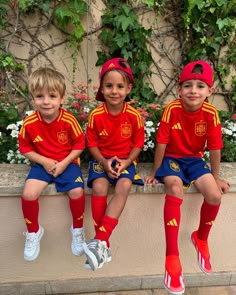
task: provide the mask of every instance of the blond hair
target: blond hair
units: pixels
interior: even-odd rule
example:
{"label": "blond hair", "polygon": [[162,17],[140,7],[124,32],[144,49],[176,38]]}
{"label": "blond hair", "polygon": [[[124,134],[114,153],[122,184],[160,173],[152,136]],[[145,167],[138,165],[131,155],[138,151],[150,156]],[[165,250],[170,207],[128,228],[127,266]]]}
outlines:
{"label": "blond hair", "polygon": [[65,95],[66,88],[65,79],[63,75],[57,71],[53,69],[45,67],[43,67],[34,71],[29,77],[29,90],[32,95],[33,95],[35,91],[40,90],[44,89],[42,88],[46,88],[49,90],[57,91],[60,93],[61,97]]}

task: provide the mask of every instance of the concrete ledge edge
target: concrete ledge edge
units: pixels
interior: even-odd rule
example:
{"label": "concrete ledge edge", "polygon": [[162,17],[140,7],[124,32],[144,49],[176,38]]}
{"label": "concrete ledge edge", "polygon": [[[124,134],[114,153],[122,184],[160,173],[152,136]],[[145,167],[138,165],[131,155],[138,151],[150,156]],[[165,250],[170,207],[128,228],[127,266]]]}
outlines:
{"label": "concrete ledge edge", "polygon": [[[21,282],[15,282],[0,284],[0,295],[45,295],[74,294],[98,292],[107,292],[135,290],[158,289],[163,289],[163,275],[156,275],[154,276],[137,276],[105,278],[89,279],[81,279],[49,281]],[[184,274],[186,287],[198,287],[221,286],[227,286],[236,285],[236,272],[220,272],[209,275],[205,275],[204,273],[190,274]]]}
{"label": "concrete ledge edge", "polygon": [[[0,164],[0,177],[1,181],[0,186],[0,196],[20,196],[23,190],[24,182],[30,167],[26,165],[22,164]],[[236,167],[236,163],[221,163],[220,175],[222,179],[227,179],[231,184],[229,192],[236,192],[236,177],[235,173]],[[163,184],[158,184],[154,187],[147,185],[143,186],[133,185],[131,189],[130,194],[142,194],[161,193],[165,192]],[[145,176],[149,174],[152,168],[153,163],[139,163],[138,168],[138,173],[143,180]],[[86,186],[86,184],[88,173],[88,168],[84,163],[81,168],[84,179],[85,185],[85,193],[90,194],[91,190]],[[42,195],[56,195],[62,193],[57,193],[55,189],[54,184],[50,184],[44,191]],[[190,186],[186,191],[186,193],[193,193],[198,192],[194,186]],[[111,188],[110,193],[114,192]]]}

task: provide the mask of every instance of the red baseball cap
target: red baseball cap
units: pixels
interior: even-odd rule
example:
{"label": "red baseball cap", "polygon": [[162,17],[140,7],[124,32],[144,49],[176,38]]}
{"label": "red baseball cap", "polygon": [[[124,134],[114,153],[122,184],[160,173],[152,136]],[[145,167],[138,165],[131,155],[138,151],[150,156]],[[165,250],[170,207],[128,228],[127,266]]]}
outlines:
{"label": "red baseball cap", "polygon": [[96,100],[101,101],[105,101],[104,97],[101,91],[102,85],[102,79],[105,73],[106,73],[112,70],[120,70],[126,73],[131,83],[133,84],[134,80],[133,73],[132,75],[132,70],[128,63],[125,59],[121,58],[112,58],[104,63],[102,67],[102,69],[99,76],[100,80],[100,85],[98,91],[96,95]]}
{"label": "red baseball cap", "polygon": [[[181,74],[179,78],[179,83],[181,83],[188,80],[200,80],[207,84],[208,86],[212,87],[214,82],[213,80],[213,76],[214,76],[212,67],[206,62],[201,60],[196,61],[192,62],[191,62],[186,65],[183,69]],[[203,72],[201,73],[194,73],[192,72],[194,68],[197,64],[198,65],[202,66]]]}

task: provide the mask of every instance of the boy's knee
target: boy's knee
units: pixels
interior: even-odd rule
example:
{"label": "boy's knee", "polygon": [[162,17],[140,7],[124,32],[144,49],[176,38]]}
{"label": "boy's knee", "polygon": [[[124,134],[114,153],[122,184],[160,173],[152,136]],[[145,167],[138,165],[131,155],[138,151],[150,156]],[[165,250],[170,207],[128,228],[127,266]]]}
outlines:
{"label": "boy's knee", "polygon": [[84,193],[84,189],[82,187],[79,187],[75,188],[69,191],[68,194],[70,198],[75,199],[80,198]]}
{"label": "boy's knee", "polygon": [[31,201],[36,200],[39,196],[31,192],[23,192],[22,196],[22,200],[23,199],[27,201]]}
{"label": "boy's knee", "polygon": [[205,198],[206,202],[212,205],[217,205],[221,203],[222,195],[220,191],[218,192],[214,192],[216,193],[205,196]]}

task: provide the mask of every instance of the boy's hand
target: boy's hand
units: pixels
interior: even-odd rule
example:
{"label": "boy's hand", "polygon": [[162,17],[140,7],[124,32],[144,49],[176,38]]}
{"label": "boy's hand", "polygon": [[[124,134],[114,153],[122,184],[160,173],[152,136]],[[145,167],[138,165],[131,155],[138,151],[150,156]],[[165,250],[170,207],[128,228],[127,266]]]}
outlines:
{"label": "boy's hand", "polygon": [[155,186],[158,182],[157,178],[156,180],[153,174],[150,175],[145,177],[144,180],[145,185],[150,185]]}
{"label": "boy's hand", "polygon": [[109,177],[115,179],[113,178],[118,178],[119,176],[119,175],[116,170],[116,168],[112,166],[112,164],[116,159],[117,161],[117,157],[113,156],[115,157],[113,157],[109,159],[105,159],[102,164],[104,169],[107,173]]}
{"label": "boy's hand", "polygon": [[57,161],[53,159],[47,158],[47,159],[43,165],[44,169],[50,174],[53,175],[53,171],[55,168],[55,164],[56,166]]}
{"label": "boy's hand", "polygon": [[60,162],[55,162],[53,166],[50,168],[50,172],[49,173],[55,177],[56,177],[63,173],[64,169],[65,170],[67,166],[67,164],[62,161]]}
{"label": "boy's hand", "polygon": [[116,163],[114,169],[116,171],[118,178],[123,170],[124,170],[132,163],[130,159],[120,159],[116,157]]}
{"label": "boy's hand", "polygon": [[230,187],[230,183],[227,181],[220,179],[216,179],[216,182],[222,194],[227,193]]}

